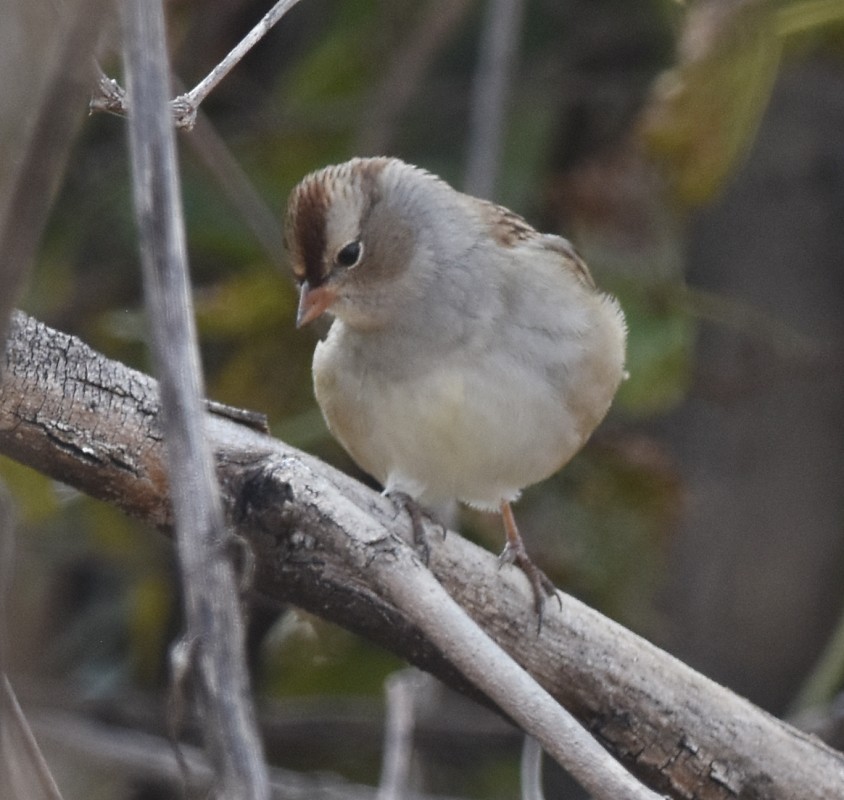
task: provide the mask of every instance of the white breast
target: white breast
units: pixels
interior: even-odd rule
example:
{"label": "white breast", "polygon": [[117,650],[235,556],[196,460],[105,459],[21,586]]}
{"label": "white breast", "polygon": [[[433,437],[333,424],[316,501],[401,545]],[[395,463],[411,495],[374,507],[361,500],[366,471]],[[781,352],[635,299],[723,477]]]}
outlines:
{"label": "white breast", "polygon": [[315,393],[331,430],[358,463],[389,490],[401,490],[429,505],[456,499],[484,509],[497,509],[502,500],[514,500],[521,489],[553,474],[577,452],[605,414],[622,375],[624,352],[624,331],[615,302],[593,294],[567,317],[573,324],[570,335],[556,331],[552,342],[545,326],[501,329],[492,339],[481,337],[475,345],[428,360],[426,369],[388,369],[359,335],[336,320],[326,341],[318,345],[314,359]]}

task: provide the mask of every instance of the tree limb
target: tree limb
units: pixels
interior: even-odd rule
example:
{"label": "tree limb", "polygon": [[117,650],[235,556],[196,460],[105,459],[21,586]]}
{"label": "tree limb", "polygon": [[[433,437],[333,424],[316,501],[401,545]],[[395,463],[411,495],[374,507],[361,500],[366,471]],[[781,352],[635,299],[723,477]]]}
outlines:
{"label": "tree limb", "polygon": [[[496,558],[453,533],[444,539],[432,526],[430,568],[436,578],[481,627],[583,723],[604,746],[647,785],[678,798],[753,798],[822,800],[840,795],[844,784],[844,756],[753,706],[571,597],[562,595],[562,610],[550,603],[541,635],[536,635],[529,587],[518,569],[498,569]],[[374,588],[373,570],[389,570],[391,562],[416,572],[403,540],[409,523],[391,502],[304,453],[226,419],[208,415],[205,432],[215,451],[224,497],[237,532],[250,540],[257,560],[256,589],[280,601],[290,601],[384,645],[454,686],[467,688],[464,675],[422,631],[420,622]],[[7,349],[5,381],[0,388],[0,452],[164,528],[171,522],[156,385],[152,379],[97,354],[81,342],[16,313]]]}

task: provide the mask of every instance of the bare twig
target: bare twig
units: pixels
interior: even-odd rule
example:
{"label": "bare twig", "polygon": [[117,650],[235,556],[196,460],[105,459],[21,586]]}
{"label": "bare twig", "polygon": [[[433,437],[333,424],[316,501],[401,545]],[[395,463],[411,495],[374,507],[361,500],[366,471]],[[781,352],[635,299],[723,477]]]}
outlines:
{"label": "bare twig", "polygon": [[598,800],[615,800],[620,797],[636,800],[656,800],[661,796],[640,783],[606,752],[596,740],[526,672],[489,637],[452,598],[426,567],[422,565],[413,549],[407,545],[399,547],[360,510],[354,507],[344,507],[340,516],[362,535],[361,540],[383,552],[386,547],[391,548],[387,558],[371,558],[361,553],[358,568],[366,564],[376,587],[388,597],[455,665],[474,686],[478,687],[524,730],[534,736],[549,754]]}
{"label": "bare twig", "polygon": [[471,110],[469,144],[466,175],[464,183],[465,191],[476,196],[489,197],[493,195],[501,158],[507,106],[517,58],[517,46],[524,9],[524,0],[488,0],[479,56],[474,82]]}
{"label": "bare twig", "polygon": [[152,324],[153,350],[160,375],[172,499],[177,535],[177,546],[184,587],[187,636],[196,639],[196,671],[200,709],[205,723],[205,741],[217,772],[216,793],[227,800],[263,800],[268,797],[268,781],[249,692],[244,650],[244,632],[234,568],[226,554],[226,534],[221,504],[203,424],[202,382],[187,271],[186,249],[173,130],[168,113],[169,70],[165,44],[163,9],[160,0],[124,0],[124,56],[133,108],[129,128],[135,202],[139,231],[146,300]]}
{"label": "bare twig", "polygon": [[111,113],[120,116],[125,116],[127,112],[127,105],[126,92],[115,79],[110,78],[96,61],[97,79],[94,92],[89,101],[89,111],[93,113],[95,111]]}
{"label": "bare twig", "polygon": [[197,109],[206,96],[226,77],[231,70],[271,29],[300,0],[278,0],[274,6],[230,52],[194,89],[174,99],[174,107],[179,125],[189,129],[193,126]]}
{"label": "bare twig", "polygon": [[[171,101],[170,107],[174,123],[178,128],[192,129],[196,122],[197,113],[200,105],[207,96],[228,74],[239,62],[299,0],[279,0],[253,28],[207,76],[189,92],[179,95]],[[116,81],[101,73],[94,96],[91,98],[89,106],[92,111],[102,111],[127,116],[131,106],[135,102],[131,91],[127,94]]]}

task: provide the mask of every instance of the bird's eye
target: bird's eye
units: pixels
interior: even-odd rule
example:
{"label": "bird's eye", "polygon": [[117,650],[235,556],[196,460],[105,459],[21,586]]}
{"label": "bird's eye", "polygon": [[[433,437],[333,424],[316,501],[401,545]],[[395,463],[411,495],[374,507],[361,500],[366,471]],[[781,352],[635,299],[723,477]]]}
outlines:
{"label": "bird's eye", "polygon": [[340,266],[348,268],[355,266],[359,262],[362,255],[363,249],[361,241],[355,240],[342,247],[338,252],[335,258],[335,262]]}

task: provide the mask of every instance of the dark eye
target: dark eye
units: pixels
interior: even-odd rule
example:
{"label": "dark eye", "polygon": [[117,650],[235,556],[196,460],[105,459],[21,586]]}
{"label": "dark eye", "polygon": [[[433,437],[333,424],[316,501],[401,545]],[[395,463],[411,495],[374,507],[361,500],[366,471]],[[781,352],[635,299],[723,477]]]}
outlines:
{"label": "dark eye", "polygon": [[359,261],[361,257],[363,249],[360,241],[355,240],[347,244],[339,250],[335,258],[336,263],[341,266],[348,268],[355,266]]}

